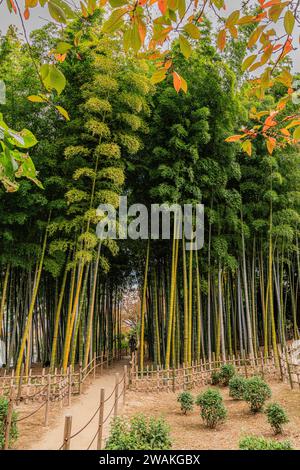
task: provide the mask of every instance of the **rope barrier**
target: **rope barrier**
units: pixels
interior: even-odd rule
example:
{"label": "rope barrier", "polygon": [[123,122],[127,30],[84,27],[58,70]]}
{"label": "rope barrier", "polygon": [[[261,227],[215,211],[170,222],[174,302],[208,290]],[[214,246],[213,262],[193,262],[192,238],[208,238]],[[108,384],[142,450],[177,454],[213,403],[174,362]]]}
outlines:
{"label": "rope barrier", "polygon": [[[70,391],[70,385],[73,385],[80,384],[80,378],[78,383],[74,381],[70,384],[68,378],[61,375],[61,380],[57,383],[48,383],[34,393],[25,397],[27,399],[31,399],[43,395],[50,385],[50,394],[47,394],[46,400],[42,402],[38,408],[26,415],[16,420],[16,422],[21,422],[31,417],[37,413],[50,401],[60,401],[64,399],[64,397],[68,395]],[[124,392],[124,389],[126,385],[126,374],[123,373],[122,377],[115,385],[110,395],[101,403],[103,404],[108,402],[116,391],[116,388],[123,383],[121,391],[115,400],[108,414],[102,423],[102,427],[107,422],[115,408],[116,404]],[[64,441],[58,450],[60,450],[64,447],[65,443],[73,439],[86,429],[96,416],[100,409],[101,405],[99,405],[91,417],[84,426],[82,426],[79,430],[69,437],[64,439]],[[109,358],[106,359],[97,364],[97,358],[92,360],[84,370],[85,371],[93,362],[94,365],[85,376],[82,380],[82,384],[86,377],[99,366],[103,366],[105,363],[109,364]],[[99,427],[87,449],[88,451],[94,442],[99,432]],[[34,386],[40,386],[40,384],[30,384]],[[80,377],[78,373],[72,375],[76,375]],[[54,377],[57,377],[56,373]],[[3,377],[4,379],[9,377]]]}
{"label": "rope barrier", "polygon": [[117,386],[115,386],[111,393],[104,401],[104,403],[105,403],[110,400],[110,399],[113,395],[115,391],[116,387]]}
{"label": "rope barrier", "polygon": [[99,412],[100,406],[96,409],[96,411],[95,412],[87,423],[79,430],[71,436],[70,437],[69,439],[71,440],[72,439],[78,435],[85,429],[88,427],[88,426],[93,420],[98,412]]}
{"label": "rope barrier", "polygon": [[46,401],[42,403],[41,406],[39,406],[36,410],[24,417],[17,419],[16,422],[20,422],[26,419],[27,419],[37,413],[46,403]]}
{"label": "rope barrier", "polygon": [[89,445],[86,450],[90,450],[90,448],[94,442],[99,432],[99,429],[97,429],[97,431]]}
{"label": "rope barrier", "polygon": [[111,414],[114,409],[114,405],[113,405],[110,411],[106,417],[103,421],[102,426],[105,424],[111,415]]}
{"label": "rope barrier", "polygon": [[[82,431],[84,431],[93,420],[99,411],[100,409],[100,405],[99,405],[94,413],[87,423],[81,428],[67,439],[65,439],[63,443],[58,449],[58,450],[62,450],[62,449],[67,441],[72,439],[79,435]],[[124,392],[125,386],[125,372],[122,376],[122,377],[118,383],[117,382],[111,393],[104,401],[105,404],[112,396],[115,392],[117,386],[123,383],[123,386],[117,398],[117,402],[120,399]],[[109,412],[105,418],[102,422],[102,428],[106,422],[107,422],[115,408],[115,402],[114,402]],[[94,442],[99,432],[99,428],[98,428],[89,445],[86,450],[90,450],[90,449]]]}

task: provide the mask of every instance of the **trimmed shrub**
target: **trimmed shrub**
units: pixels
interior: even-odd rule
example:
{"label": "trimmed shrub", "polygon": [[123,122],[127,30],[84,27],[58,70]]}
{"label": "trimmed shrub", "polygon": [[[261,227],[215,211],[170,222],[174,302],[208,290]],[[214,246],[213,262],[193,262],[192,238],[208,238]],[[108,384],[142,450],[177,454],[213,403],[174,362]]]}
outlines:
{"label": "trimmed shrub", "polygon": [[254,377],[247,379],[246,382],[244,394],[244,400],[249,403],[251,411],[255,413],[261,411],[266,400],[271,397],[271,390],[268,384],[259,377],[255,376]]}
{"label": "trimmed shrub", "polygon": [[178,395],[177,400],[180,403],[182,412],[186,415],[188,411],[193,411],[194,399],[191,393],[187,391],[184,391]]}
{"label": "trimmed shrub", "polygon": [[230,380],[235,374],[235,369],[233,365],[231,364],[225,364],[221,366],[219,374],[220,378],[220,383],[224,386],[228,386]]}
{"label": "trimmed shrub", "polygon": [[220,373],[216,371],[213,371],[211,374],[211,384],[214,385],[218,385],[220,382]]}
{"label": "trimmed shrub", "polygon": [[287,440],[285,441],[268,440],[261,437],[251,436],[247,436],[240,440],[239,445],[240,450],[293,450],[291,442]]}
{"label": "trimmed shrub", "polygon": [[[4,449],[5,433],[5,427],[8,410],[9,399],[2,397],[0,397],[0,449]],[[17,412],[13,411],[10,431],[9,442],[9,447],[11,447],[13,443],[17,440],[18,436],[17,423],[16,425],[17,416]]]}
{"label": "trimmed shrub", "polygon": [[139,414],[128,420],[124,418],[120,417],[115,418],[112,423],[109,437],[106,442],[105,450],[167,450],[171,449],[170,431],[169,427],[163,418],[146,417],[142,414]]}
{"label": "trimmed shrub", "polygon": [[279,434],[282,433],[283,429],[283,424],[285,424],[289,422],[289,420],[283,408],[277,403],[272,403],[267,406],[265,413],[266,412],[267,417],[268,421],[272,428],[275,434]]}
{"label": "trimmed shrub", "polygon": [[244,394],[246,386],[246,380],[244,377],[240,376],[236,376],[232,377],[229,382],[229,396],[234,399],[237,400],[241,400],[244,398]]}
{"label": "trimmed shrub", "polygon": [[198,396],[196,400],[196,404],[200,407],[200,413],[203,420],[207,426],[211,428],[215,428],[219,422],[224,421],[227,415],[227,412],[223,402],[222,396],[218,390],[209,389]]}

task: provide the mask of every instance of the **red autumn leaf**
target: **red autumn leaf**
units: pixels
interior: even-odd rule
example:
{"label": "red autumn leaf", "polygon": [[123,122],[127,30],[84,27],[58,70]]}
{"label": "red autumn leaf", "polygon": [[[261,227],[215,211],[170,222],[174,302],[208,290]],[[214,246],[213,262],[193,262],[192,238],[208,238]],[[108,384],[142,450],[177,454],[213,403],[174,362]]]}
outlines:
{"label": "red autumn leaf", "polygon": [[166,61],[164,65],[165,70],[166,69],[169,69],[170,68],[172,64],[172,60],[170,59]]}
{"label": "red autumn leaf", "polygon": [[173,84],[175,89],[177,93],[180,91],[181,85],[181,78],[179,74],[175,72],[173,72]]}
{"label": "red autumn leaf", "polygon": [[30,16],[30,12],[28,8],[26,8],[24,12],[24,16],[25,20],[28,20]]}
{"label": "red autumn leaf", "polygon": [[64,61],[66,58],[66,53],[64,54],[56,54],[54,55],[55,59],[59,62],[64,62]]}
{"label": "red autumn leaf", "polygon": [[261,12],[263,13],[259,13],[258,16],[257,14],[254,20],[255,22],[259,22],[263,19],[266,18],[267,14],[266,12]]}
{"label": "red autumn leaf", "polygon": [[271,115],[266,118],[263,129],[263,133],[267,131],[272,127],[276,126],[277,125],[277,121],[276,121],[272,118],[279,112],[272,112]]}
{"label": "red autumn leaf", "polygon": [[233,135],[224,140],[227,142],[236,142],[240,140],[245,136],[243,135]]}
{"label": "red autumn leaf", "polygon": [[17,9],[15,4],[14,1],[15,0],[10,0],[10,3],[12,8],[15,14],[16,12],[17,14]]}
{"label": "red autumn leaf", "polygon": [[158,0],[158,5],[160,10],[163,15],[165,15],[165,14],[167,10],[167,0]]}
{"label": "red autumn leaf", "polygon": [[268,8],[272,6],[280,3],[280,0],[272,0],[262,5],[262,7],[263,9]]}
{"label": "red autumn leaf", "polygon": [[144,44],[145,39],[147,30],[146,29],[146,25],[141,21],[139,21],[138,24],[138,30],[140,38],[142,44]]}
{"label": "red autumn leaf", "polygon": [[221,29],[219,33],[217,39],[217,45],[220,50],[223,51],[224,47],[225,49],[226,41],[226,31],[225,29]]}
{"label": "red autumn leaf", "polygon": [[281,58],[285,57],[292,49],[293,51],[292,41],[291,37],[290,39],[289,37],[286,42],[282,53]]}
{"label": "red autumn leaf", "polygon": [[283,128],[280,130],[283,135],[289,137],[290,136],[290,132],[287,130],[289,129]]}

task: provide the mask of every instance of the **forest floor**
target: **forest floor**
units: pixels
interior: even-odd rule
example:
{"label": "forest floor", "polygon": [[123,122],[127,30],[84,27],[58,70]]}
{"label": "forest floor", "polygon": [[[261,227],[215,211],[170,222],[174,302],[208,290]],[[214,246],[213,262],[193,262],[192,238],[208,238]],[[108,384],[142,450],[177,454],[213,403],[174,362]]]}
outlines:
{"label": "forest floor", "polygon": [[[185,416],[181,413],[176,394],[165,392],[155,393],[131,391],[127,393],[126,402],[122,415],[128,417],[138,413],[143,413],[147,416],[164,417],[171,429],[171,437],[173,444],[173,449],[184,450],[233,450],[238,449],[240,439],[247,435],[252,435],[281,440],[290,440],[295,449],[300,449],[300,390],[291,390],[287,384],[272,381],[268,383],[272,389],[272,397],[270,401],[280,403],[285,409],[290,421],[284,428],[284,433],[280,436],[274,436],[264,413],[253,414],[249,410],[248,404],[242,401],[236,401],[230,398],[228,388],[219,388],[224,400],[225,405],[228,411],[228,416],[226,421],[214,430],[206,428],[203,423],[197,406],[194,407],[194,411]],[[194,397],[208,387],[201,387],[191,391]]]}
{"label": "forest floor", "polygon": [[[15,449],[38,450],[55,450],[59,449],[63,441],[64,423],[66,414],[72,416],[72,434],[76,433],[79,429],[83,427],[94,414],[99,405],[100,395],[100,389],[105,388],[105,398],[109,397],[115,386],[115,373],[119,372],[121,380],[124,366],[129,362],[125,359],[115,363],[112,367],[104,370],[102,375],[94,380],[92,379],[89,385],[84,387],[83,395],[72,397],[71,405],[62,407],[58,404],[50,404],[49,424],[46,428],[44,425],[44,407],[32,417],[20,422],[18,426],[19,432],[19,436],[18,440],[14,446]],[[86,450],[96,433],[98,425],[98,412],[95,417],[89,425],[77,436],[72,439],[70,449],[73,450]],[[23,404],[19,406],[17,410],[20,418],[21,418],[37,408],[39,404],[36,402],[32,404]],[[104,412],[104,417],[107,416],[114,403],[114,393],[111,398],[105,403]],[[108,436],[109,430],[109,424],[113,413],[104,425],[103,434],[104,439]],[[89,449],[95,450],[97,438]],[[119,407],[122,408],[122,396],[119,401]],[[120,384],[120,393],[123,387]]]}

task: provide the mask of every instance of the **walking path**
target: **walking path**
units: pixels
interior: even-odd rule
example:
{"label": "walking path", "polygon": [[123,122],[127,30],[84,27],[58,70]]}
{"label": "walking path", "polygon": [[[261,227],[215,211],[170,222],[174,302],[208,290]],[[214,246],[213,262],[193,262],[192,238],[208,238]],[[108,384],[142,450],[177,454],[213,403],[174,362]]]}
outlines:
{"label": "walking path", "polygon": [[[39,440],[35,440],[29,448],[31,450],[57,450],[62,446],[63,439],[65,416],[72,415],[72,427],[71,436],[86,424],[93,415],[99,406],[100,398],[100,389],[105,388],[105,398],[109,397],[114,389],[115,385],[115,374],[118,372],[122,378],[124,370],[124,365],[128,364],[128,360],[124,359],[116,363],[108,369],[104,369],[102,375],[94,380],[90,386],[85,390],[81,396],[75,399],[71,406],[64,408],[62,414],[58,416],[54,423],[42,434]],[[98,412],[91,423],[81,432],[71,440],[70,450],[87,450],[90,444],[97,431],[98,425]],[[110,399],[105,403],[104,410],[104,418],[108,415],[114,403],[114,392]],[[113,412],[103,426],[103,439],[108,437],[110,421],[113,417]],[[97,438],[96,437],[90,448],[92,450],[96,449]],[[121,409],[123,401],[121,396],[119,400],[119,408]],[[119,394],[122,389],[122,385],[119,386]]]}

